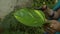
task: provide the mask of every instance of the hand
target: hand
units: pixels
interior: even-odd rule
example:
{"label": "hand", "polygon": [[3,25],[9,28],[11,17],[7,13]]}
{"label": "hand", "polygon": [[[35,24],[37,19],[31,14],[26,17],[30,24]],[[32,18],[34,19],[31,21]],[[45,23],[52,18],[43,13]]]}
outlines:
{"label": "hand", "polygon": [[51,20],[51,24],[50,27],[55,30],[58,31],[60,31],[60,23],[59,22],[55,20]]}
{"label": "hand", "polygon": [[58,21],[54,20],[50,20],[50,24],[45,24],[44,27],[45,31],[49,33],[49,34],[53,34],[57,31],[60,31],[60,23]]}
{"label": "hand", "polygon": [[49,34],[54,34],[56,32],[53,28],[52,30],[47,22],[44,26],[44,31],[48,33]]}

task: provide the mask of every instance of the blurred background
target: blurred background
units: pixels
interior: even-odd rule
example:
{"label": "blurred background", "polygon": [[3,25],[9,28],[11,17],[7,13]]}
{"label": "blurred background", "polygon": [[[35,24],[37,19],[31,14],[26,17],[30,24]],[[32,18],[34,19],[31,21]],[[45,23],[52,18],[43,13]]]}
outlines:
{"label": "blurred background", "polygon": [[0,0],[0,33],[3,34],[43,34],[42,30],[38,27],[38,28],[33,27],[29,27],[21,23],[19,25],[19,23],[15,18],[13,15],[14,11],[18,9],[26,7],[31,8],[40,7],[44,4],[42,3],[45,2],[47,6],[51,8],[52,9],[57,1],[58,0]]}

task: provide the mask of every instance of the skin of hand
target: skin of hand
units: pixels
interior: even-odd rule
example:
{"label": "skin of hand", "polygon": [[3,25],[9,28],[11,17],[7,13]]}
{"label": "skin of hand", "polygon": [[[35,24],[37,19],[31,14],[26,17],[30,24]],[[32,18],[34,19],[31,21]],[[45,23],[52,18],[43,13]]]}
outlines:
{"label": "skin of hand", "polygon": [[49,25],[48,23],[44,25],[44,28],[47,33],[48,31],[48,34],[53,34],[57,31],[60,32],[60,23],[58,21],[54,20],[50,20],[49,19],[50,23]]}
{"label": "skin of hand", "polygon": [[[54,34],[55,30],[54,29],[50,27],[51,21],[46,19],[46,22],[50,22],[45,24],[44,25],[43,27],[45,32],[48,32],[48,34]],[[50,24],[49,25],[49,23],[50,23]]]}
{"label": "skin of hand", "polygon": [[51,20],[51,22],[50,27],[55,30],[60,32],[60,23],[59,22],[55,20]]}

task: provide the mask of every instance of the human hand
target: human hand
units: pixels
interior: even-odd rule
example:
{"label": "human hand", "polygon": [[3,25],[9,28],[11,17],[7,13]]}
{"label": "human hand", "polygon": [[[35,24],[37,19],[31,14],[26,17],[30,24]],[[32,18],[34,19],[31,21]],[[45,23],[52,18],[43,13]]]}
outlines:
{"label": "human hand", "polygon": [[50,24],[45,24],[44,26],[44,30],[50,34],[54,34],[56,31],[60,31],[60,23],[58,21],[54,20],[50,20]]}
{"label": "human hand", "polygon": [[60,31],[60,23],[59,22],[55,20],[51,20],[51,22],[50,27],[55,30],[58,31]]}

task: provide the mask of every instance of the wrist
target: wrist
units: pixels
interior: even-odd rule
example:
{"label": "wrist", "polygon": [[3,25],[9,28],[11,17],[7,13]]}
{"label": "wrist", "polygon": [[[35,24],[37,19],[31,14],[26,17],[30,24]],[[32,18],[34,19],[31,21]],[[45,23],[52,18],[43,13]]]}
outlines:
{"label": "wrist", "polygon": [[49,17],[52,18],[54,17],[54,11],[51,11]]}

